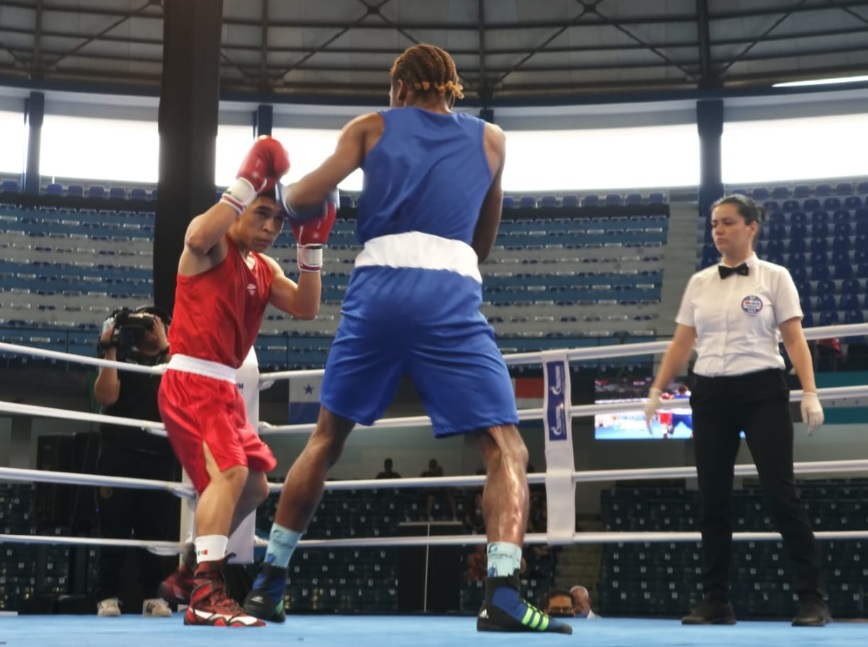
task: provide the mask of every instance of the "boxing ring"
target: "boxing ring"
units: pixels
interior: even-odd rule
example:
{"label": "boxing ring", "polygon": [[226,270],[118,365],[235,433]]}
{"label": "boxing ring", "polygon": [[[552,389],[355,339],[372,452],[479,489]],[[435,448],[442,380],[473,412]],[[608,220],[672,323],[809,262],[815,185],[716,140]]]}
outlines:
{"label": "boxing ring", "polygon": [[[596,647],[622,646],[639,640],[651,645],[731,645],[738,642],[746,647],[785,642],[790,646],[862,646],[868,641],[868,619],[833,623],[821,629],[791,628],[788,620],[766,621],[741,620],[734,626],[682,626],[677,619],[602,618],[593,620],[567,619],[574,627],[574,636],[477,633],[473,617],[445,615],[290,615],[285,625],[273,624],[244,635],[243,642],[260,646],[302,643],[319,646],[356,644],[362,647],[380,647],[384,640],[395,645],[495,644],[500,645],[526,645],[528,641],[586,640]],[[573,418],[635,410],[636,403],[612,403],[577,406],[570,401],[570,362],[663,353],[668,341],[505,355],[508,366],[542,365],[545,389],[543,407],[519,410],[521,422],[542,421],[545,435],[546,472],[528,475],[529,483],[547,488],[548,532],[527,534],[525,543],[554,545],[647,542],[699,542],[699,532],[576,532],[575,486],[584,483],[695,477],[695,467],[575,471],[571,428]],[[96,647],[154,645],[240,644],[236,632],[207,627],[182,627],[181,613],[162,619],[126,614],[119,618],[63,615],[17,615],[4,613],[0,615],[0,645],[92,645]],[[0,467],[0,481],[140,488],[165,490],[189,502],[196,497],[190,485],[183,483]],[[302,540],[299,549],[468,545],[484,543],[484,535],[390,536]],[[0,534],[0,543],[137,547],[161,554],[178,554],[182,543],[103,538]],[[161,423],[0,401],[0,411],[11,414],[124,425],[166,435]],[[0,342],[0,352],[150,373],[161,373],[166,367],[145,367]],[[868,459],[795,463],[795,475],[844,476],[868,473]],[[485,476],[459,476],[453,477],[392,479],[387,489],[482,486]],[[819,388],[819,396],[827,406],[868,395],[868,386]],[[808,340],[868,334],[868,324],[806,329]],[[383,480],[327,481],[326,490],[383,490]],[[265,388],[276,380],[321,376],[322,370],[277,372],[258,375],[258,388]],[[258,424],[262,437],[284,434],[309,434],[315,426]],[[814,532],[820,541],[868,539],[867,529]],[[426,416],[382,419],[369,428],[397,428],[427,425]],[[781,539],[777,532],[735,532],[734,541],[765,541]],[[735,476],[756,475],[753,464],[735,465]],[[684,408],[684,401],[662,401],[659,410]],[[802,391],[792,391],[791,401],[800,401]],[[283,484],[271,484],[271,492],[279,492]],[[363,434],[368,427],[359,426],[355,433]]]}

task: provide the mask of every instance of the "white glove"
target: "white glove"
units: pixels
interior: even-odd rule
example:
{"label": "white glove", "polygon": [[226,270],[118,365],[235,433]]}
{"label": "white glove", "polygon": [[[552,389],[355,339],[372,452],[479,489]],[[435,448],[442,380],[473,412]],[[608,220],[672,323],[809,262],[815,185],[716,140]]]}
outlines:
{"label": "white glove", "polygon": [[817,394],[810,392],[805,392],[801,401],[800,406],[801,417],[803,422],[808,425],[808,432],[810,436],[824,423],[824,413]]}
{"label": "white glove", "polygon": [[646,424],[649,434],[653,433],[651,424],[656,415],[656,411],[662,394],[661,388],[652,387],[649,391],[648,399],[644,408],[644,412]]}

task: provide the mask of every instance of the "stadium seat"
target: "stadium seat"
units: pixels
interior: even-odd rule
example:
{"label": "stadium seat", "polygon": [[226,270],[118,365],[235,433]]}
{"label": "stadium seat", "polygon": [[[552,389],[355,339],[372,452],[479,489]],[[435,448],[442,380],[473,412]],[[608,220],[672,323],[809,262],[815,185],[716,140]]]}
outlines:
{"label": "stadium seat", "polygon": [[540,201],[539,206],[543,208],[555,208],[559,206],[558,199],[555,195],[546,195],[541,197]]}
{"label": "stadium seat", "polygon": [[851,195],[853,192],[853,187],[852,183],[847,182],[843,182],[837,184],[835,188],[835,194],[840,196]]}
{"label": "stadium seat", "polygon": [[819,327],[827,326],[836,325],[840,322],[837,310],[824,310],[819,313]]}
{"label": "stadium seat", "polygon": [[835,222],[833,226],[833,235],[837,237],[842,236],[848,237],[852,235],[852,228],[849,222]]}
{"label": "stadium seat", "polygon": [[842,293],[838,299],[838,309],[843,311],[858,310],[859,308],[859,300],[858,295],[849,293]]}
{"label": "stadium seat", "polygon": [[51,183],[46,186],[45,193],[46,195],[61,196],[63,193],[63,186],[58,183]]}
{"label": "stadium seat", "polygon": [[857,195],[853,195],[845,198],[843,205],[844,209],[851,209],[851,210],[859,208],[863,206],[863,202],[861,197]]}
{"label": "stadium seat", "polygon": [[70,184],[67,190],[67,196],[72,197],[83,197],[84,193],[84,189],[82,185],[76,184]]}
{"label": "stadium seat", "polygon": [[88,187],[87,193],[87,197],[92,198],[105,198],[105,187],[98,185],[92,185]]}
{"label": "stadium seat", "polygon": [[789,215],[789,221],[792,226],[798,224],[803,225],[807,224],[808,218],[806,212],[802,210],[798,210],[793,212]]}
{"label": "stadium seat", "polygon": [[820,312],[837,309],[837,302],[834,293],[826,292],[819,292],[819,289],[816,301],[816,310]]}
{"label": "stadium seat", "polygon": [[817,281],[830,278],[830,272],[827,258],[816,264],[812,263],[809,272],[810,280]]}
{"label": "stadium seat", "polygon": [[619,206],[623,204],[623,197],[619,194],[610,193],[605,196],[604,204],[611,206]]}
{"label": "stadium seat", "polygon": [[802,203],[802,209],[806,211],[811,211],[818,210],[822,207],[820,201],[816,198],[806,198]]}
{"label": "stadium seat", "polygon": [[799,210],[801,208],[801,204],[795,200],[789,199],[783,201],[781,208],[785,213],[788,213]]}
{"label": "stadium seat", "polygon": [[830,197],[826,197],[823,202],[823,208],[827,210],[833,210],[841,208],[841,200],[837,197],[832,196]]}
{"label": "stadium seat", "polygon": [[578,207],[580,203],[579,197],[573,193],[568,195],[564,195],[562,199],[562,207]]}
{"label": "stadium seat", "polygon": [[0,185],[3,193],[18,193],[20,189],[18,181],[10,179],[4,179]]}
{"label": "stadium seat", "polygon": [[758,187],[753,189],[751,193],[751,197],[756,201],[764,201],[769,199],[770,195],[769,190],[763,187]]}
{"label": "stadium seat", "polygon": [[643,198],[641,194],[633,192],[635,193],[628,193],[625,198],[625,204],[630,205],[638,205],[643,203]]}
{"label": "stadium seat", "polygon": [[537,208],[537,199],[533,196],[521,196],[519,202],[519,207],[525,209],[533,209]]}
{"label": "stadium seat", "polygon": [[600,202],[599,196],[594,194],[590,194],[582,197],[582,206],[599,206]]}
{"label": "stadium seat", "polygon": [[814,191],[814,195],[818,197],[823,197],[830,196],[832,192],[831,184],[822,183],[816,185]]}
{"label": "stadium seat", "polygon": [[649,204],[662,204],[666,203],[666,196],[661,192],[651,192],[648,197]]}
{"label": "stadium seat", "polygon": [[771,198],[779,200],[784,200],[790,197],[791,193],[789,188],[784,186],[777,186],[772,188],[771,194]]}
{"label": "stadium seat", "polygon": [[143,200],[147,199],[147,192],[142,188],[137,187],[130,190],[129,198],[133,200]]}
{"label": "stadium seat", "polygon": [[798,237],[791,237],[788,248],[788,252],[791,256],[794,254],[804,254],[807,250],[807,244],[805,239],[802,235]]}
{"label": "stadium seat", "polygon": [[815,239],[819,238],[823,239],[829,235],[829,225],[825,222],[813,222],[811,226],[810,233],[811,237]]}
{"label": "stadium seat", "polygon": [[843,279],[851,278],[853,275],[853,268],[851,262],[846,262],[840,263],[834,265],[833,277],[838,280]]}
{"label": "stadium seat", "polygon": [[109,187],[108,197],[114,199],[126,199],[127,195],[126,190],[122,187]]}
{"label": "stadium seat", "polygon": [[805,198],[811,196],[812,193],[810,187],[807,185],[797,185],[794,189],[793,194],[795,198]]}
{"label": "stadium seat", "polygon": [[818,237],[814,233],[810,243],[809,249],[812,255],[819,252],[826,253],[828,252],[828,240],[824,237]]}
{"label": "stadium seat", "polygon": [[814,326],[813,317],[812,312],[802,309],[804,310],[803,314],[802,325],[803,328],[810,328]]}
{"label": "stadium seat", "polygon": [[868,195],[868,181],[863,181],[858,183],[856,190],[857,193],[861,195]]}
{"label": "stadium seat", "polygon": [[790,237],[794,239],[799,238],[803,239],[807,237],[807,227],[805,223],[799,222],[791,225],[790,230]]}

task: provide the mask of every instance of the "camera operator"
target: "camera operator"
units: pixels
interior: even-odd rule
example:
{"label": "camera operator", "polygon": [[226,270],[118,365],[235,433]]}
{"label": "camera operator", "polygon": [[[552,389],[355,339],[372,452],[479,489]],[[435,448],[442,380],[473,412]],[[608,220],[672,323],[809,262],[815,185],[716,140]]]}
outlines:
{"label": "camera operator", "polygon": [[[101,534],[104,538],[163,540],[177,539],[180,510],[178,499],[166,492],[125,488],[100,487],[97,493],[97,507]],[[102,424],[99,435],[100,441],[97,472],[104,475],[173,481],[179,480],[180,468],[167,439],[134,427]],[[98,347],[104,359],[149,366],[167,363],[169,359],[167,332],[170,316],[155,307],[145,307],[132,311],[125,308],[116,312],[104,322]],[[161,421],[156,400],[161,376],[102,367],[94,384],[94,397],[106,415]],[[150,617],[171,616],[171,610],[166,601],[156,596],[161,581],[174,568],[176,560],[160,557],[140,548],[134,548],[143,597],[143,615]],[[102,547],[100,551],[97,616],[117,616],[121,614],[119,596],[121,592],[122,573],[127,552],[124,548]]]}

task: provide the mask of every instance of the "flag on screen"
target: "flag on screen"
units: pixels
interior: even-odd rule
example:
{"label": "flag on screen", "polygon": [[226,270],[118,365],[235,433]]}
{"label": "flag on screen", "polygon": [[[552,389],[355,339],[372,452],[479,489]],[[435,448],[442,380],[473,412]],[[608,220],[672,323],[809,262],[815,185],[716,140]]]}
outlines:
{"label": "flag on screen", "polygon": [[289,382],[289,395],[288,424],[302,424],[315,423],[318,419],[320,394],[322,377],[307,377],[305,378],[292,378]]}
{"label": "flag on screen", "polygon": [[541,377],[517,377],[512,380],[514,386],[517,410],[539,408],[543,406],[544,398],[544,379]]}

